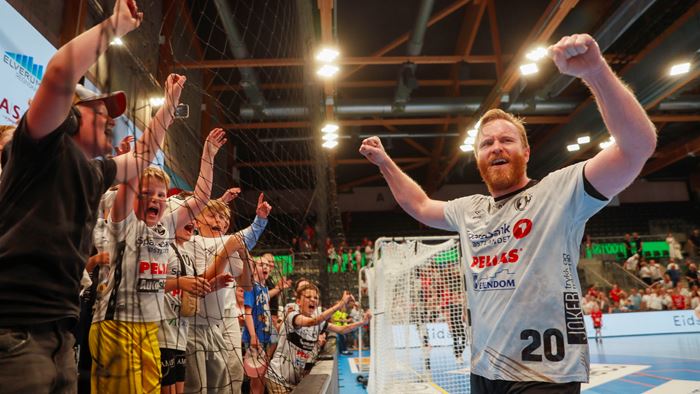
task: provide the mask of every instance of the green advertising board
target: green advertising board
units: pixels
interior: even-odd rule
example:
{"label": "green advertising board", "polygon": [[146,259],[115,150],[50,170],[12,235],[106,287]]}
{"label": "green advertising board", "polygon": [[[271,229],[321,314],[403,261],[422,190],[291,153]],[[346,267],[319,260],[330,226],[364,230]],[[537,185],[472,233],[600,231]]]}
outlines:
{"label": "green advertising board", "polygon": [[[591,247],[586,249],[586,257],[591,258],[604,255],[613,255],[619,258],[626,258],[626,253],[625,244],[622,242],[616,243],[613,242],[609,243],[593,243]],[[668,256],[669,252],[668,244],[664,241],[644,241],[642,246],[645,254],[649,253],[651,257],[659,257]]]}

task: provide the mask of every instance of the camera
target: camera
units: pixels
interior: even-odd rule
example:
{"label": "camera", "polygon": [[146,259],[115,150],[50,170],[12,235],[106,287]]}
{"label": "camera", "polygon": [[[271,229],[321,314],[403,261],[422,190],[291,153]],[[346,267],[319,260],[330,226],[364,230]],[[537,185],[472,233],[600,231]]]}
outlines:
{"label": "camera", "polygon": [[180,104],[176,107],[175,111],[174,116],[177,119],[184,119],[189,117],[189,105],[187,104]]}

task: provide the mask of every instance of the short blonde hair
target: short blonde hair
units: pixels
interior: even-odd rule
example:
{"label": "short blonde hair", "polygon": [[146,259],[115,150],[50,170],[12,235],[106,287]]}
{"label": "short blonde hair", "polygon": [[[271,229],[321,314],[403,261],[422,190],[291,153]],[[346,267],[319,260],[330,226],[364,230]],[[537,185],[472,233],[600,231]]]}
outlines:
{"label": "short blonde hair", "polygon": [[320,298],[320,291],[318,287],[311,283],[307,283],[298,290],[297,289],[296,295],[296,299],[299,300],[305,291],[311,290],[315,291],[318,297]]}
{"label": "short blonde hair", "polygon": [[170,179],[165,171],[159,167],[149,166],[142,171],[141,176],[141,182],[143,183],[146,178],[151,178],[159,180],[164,183],[166,190],[169,189]]}
{"label": "short blonde hair", "polygon": [[231,212],[229,206],[225,203],[219,200],[209,200],[206,206],[199,215],[205,214],[206,211],[210,211],[214,214],[218,214],[224,216],[230,223],[231,219]]}
{"label": "short blonde hair", "polygon": [[475,139],[474,150],[475,154],[477,154],[482,131],[485,125],[497,120],[505,120],[511,123],[518,129],[524,148],[529,148],[529,144],[524,124],[524,120],[521,118],[497,108],[488,111],[480,118],[479,128],[477,131],[477,135]]}

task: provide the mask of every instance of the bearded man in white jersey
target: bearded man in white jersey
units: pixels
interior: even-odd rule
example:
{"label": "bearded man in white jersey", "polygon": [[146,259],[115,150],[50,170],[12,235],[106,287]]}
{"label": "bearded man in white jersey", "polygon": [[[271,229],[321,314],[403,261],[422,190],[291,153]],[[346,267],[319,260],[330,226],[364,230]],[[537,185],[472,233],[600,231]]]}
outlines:
{"label": "bearded man in white jersey", "polygon": [[641,105],[606,63],[596,42],[588,34],[565,36],[549,49],[549,53],[561,73],[580,78],[593,93],[606,126],[616,142],[591,159],[553,172],[537,183],[525,173],[530,151],[522,121],[498,109],[487,112],[481,119],[475,146],[478,168],[491,196],[473,195],[446,202],[432,199],[389,158],[377,136],[364,140],[359,152],[379,167],[397,201],[406,212],[421,222],[432,227],[459,232],[468,275],[467,286],[473,329],[471,369],[471,393],[535,392],[540,393],[578,393],[581,383],[589,380],[589,353],[580,304],[581,291],[576,269],[585,222],[635,179],[656,147],[656,131]]}

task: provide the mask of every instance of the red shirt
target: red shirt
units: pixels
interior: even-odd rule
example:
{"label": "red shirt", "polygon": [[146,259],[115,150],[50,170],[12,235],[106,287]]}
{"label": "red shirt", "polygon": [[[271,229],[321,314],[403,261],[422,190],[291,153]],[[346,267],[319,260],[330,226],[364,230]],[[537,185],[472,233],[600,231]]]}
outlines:
{"label": "red shirt", "polygon": [[685,297],[679,294],[675,294],[677,295],[672,295],[672,301],[675,308],[680,310],[685,309]]}
{"label": "red shirt", "polygon": [[595,311],[591,312],[591,317],[593,321],[593,324],[594,328],[598,328],[602,326],[602,311],[598,310],[597,312]]}
{"label": "red shirt", "polygon": [[615,302],[619,302],[620,300],[620,295],[622,292],[622,290],[618,288],[617,290],[613,288],[613,289],[610,290],[609,294],[611,299]]}

